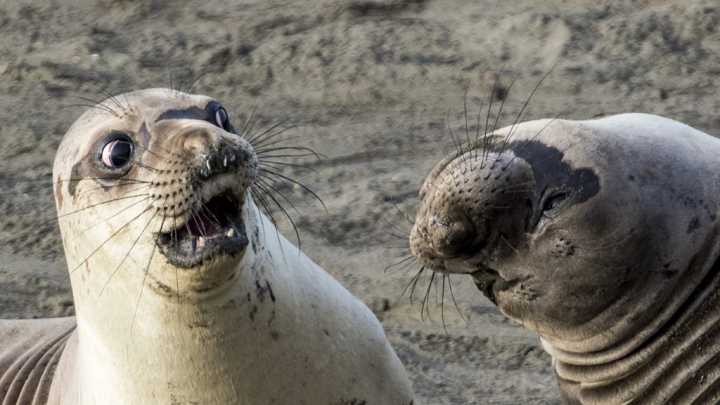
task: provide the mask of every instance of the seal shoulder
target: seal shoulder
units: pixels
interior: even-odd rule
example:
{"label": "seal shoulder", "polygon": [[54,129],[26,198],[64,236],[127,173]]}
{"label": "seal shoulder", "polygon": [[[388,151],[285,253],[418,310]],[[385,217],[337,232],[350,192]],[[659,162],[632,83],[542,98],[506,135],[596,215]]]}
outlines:
{"label": "seal shoulder", "polygon": [[76,321],[74,317],[36,320],[0,320],[0,400],[3,404],[32,405],[46,403],[54,377],[56,368],[61,357],[66,343],[76,329]]}

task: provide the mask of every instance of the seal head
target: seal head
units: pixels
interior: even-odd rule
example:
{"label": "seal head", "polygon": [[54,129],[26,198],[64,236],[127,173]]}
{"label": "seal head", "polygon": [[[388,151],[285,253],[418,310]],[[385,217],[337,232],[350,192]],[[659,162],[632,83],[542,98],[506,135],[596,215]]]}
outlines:
{"label": "seal head", "polygon": [[90,243],[77,243],[82,240],[117,242],[120,238],[109,237],[127,233],[132,229],[143,229],[125,253],[150,246],[171,266],[183,269],[215,269],[219,267],[232,268],[239,262],[249,242],[242,210],[257,172],[257,157],[251,145],[237,134],[224,108],[212,98],[154,89],[122,95],[124,102],[99,104],[113,113],[92,109],[82,115],[68,132],[59,149],[55,164],[56,192],[61,220],[72,223],[92,222],[91,226],[63,226],[63,236],[70,251],[69,260],[74,267],[82,266],[94,256],[105,254]]}
{"label": "seal head", "polygon": [[[420,204],[410,238],[411,250],[424,266],[439,272],[469,274],[481,291],[507,315],[539,333],[550,352],[556,359],[556,370],[570,380],[601,385],[634,372],[638,363],[647,360],[648,352],[640,355],[641,348],[663,335],[662,330],[687,311],[683,309],[714,284],[712,267],[718,254],[718,195],[714,189],[720,175],[716,154],[720,149],[718,140],[682,124],[664,118],[640,114],[628,114],[590,121],[539,120],[501,129],[467,150],[444,159],[431,171],[420,192]],[[606,364],[605,370],[590,377],[588,370],[568,372],[568,365]],[[621,391],[628,396],[604,393],[620,404],[642,391],[629,383]],[[605,403],[587,393],[594,403]],[[626,360],[625,367],[612,362]]]}

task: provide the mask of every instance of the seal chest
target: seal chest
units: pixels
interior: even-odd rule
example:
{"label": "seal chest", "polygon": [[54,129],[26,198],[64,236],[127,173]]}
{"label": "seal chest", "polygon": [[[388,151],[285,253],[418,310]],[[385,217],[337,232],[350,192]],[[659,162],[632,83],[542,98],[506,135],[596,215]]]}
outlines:
{"label": "seal chest", "polygon": [[[49,370],[28,381],[0,366],[0,378],[20,380],[19,391],[10,390],[4,399],[25,405],[28,395],[47,398],[39,403],[66,404],[200,403],[205,404],[336,404],[340,403],[411,404],[412,396],[409,380],[375,316],[336,281],[287,241],[258,209],[256,201],[268,198],[257,191],[270,174],[263,162],[263,150],[238,134],[221,105],[211,98],[153,88],[114,97],[82,115],[65,135],[56,157],[53,175],[60,226],[74,295],[77,319],[28,321],[24,324],[0,322],[0,348],[26,368],[42,357],[34,354],[51,346],[52,361],[41,363]],[[22,337],[19,345],[6,342],[10,330]]]}
{"label": "seal chest", "polygon": [[424,266],[439,272],[469,274],[479,289],[507,315],[539,333],[546,349],[551,355],[565,404],[618,404],[713,403],[719,392],[720,342],[716,260],[720,252],[717,217],[720,199],[716,184],[720,184],[720,140],[667,118],[641,114],[627,114],[589,121],[540,120],[498,130],[485,140],[439,162],[420,190],[420,204],[410,239],[411,250]]}

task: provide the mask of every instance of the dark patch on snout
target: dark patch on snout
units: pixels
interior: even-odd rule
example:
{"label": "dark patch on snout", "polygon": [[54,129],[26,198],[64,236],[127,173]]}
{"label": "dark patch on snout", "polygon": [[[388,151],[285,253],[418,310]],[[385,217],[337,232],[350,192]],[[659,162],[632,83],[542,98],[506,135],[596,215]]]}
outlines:
{"label": "dark patch on snout", "polygon": [[165,120],[188,119],[205,120],[208,115],[207,108],[203,109],[196,106],[192,106],[184,109],[171,109],[164,112],[156,118],[155,122],[159,122]]}
{"label": "dark patch on snout", "polygon": [[[193,106],[182,109],[171,109],[167,110],[158,116],[155,121],[156,123],[165,120],[189,119],[194,120],[200,120],[208,122],[214,125],[217,125],[215,115],[216,111],[222,106],[216,101],[211,101],[203,108]],[[238,134],[234,127],[230,123],[229,133]]]}
{"label": "dark patch on snout", "polygon": [[[597,194],[601,188],[599,178],[591,168],[574,168],[564,161],[564,152],[552,146],[547,145],[537,140],[513,141],[505,148],[513,151],[516,156],[526,161],[532,168],[535,185],[535,205],[539,204],[542,196],[547,192],[563,191],[569,195],[565,206],[582,203],[588,200]],[[535,206],[533,210],[536,216],[542,214],[542,210]],[[535,217],[528,223],[533,224],[538,223]],[[502,146],[497,144],[498,151]]]}

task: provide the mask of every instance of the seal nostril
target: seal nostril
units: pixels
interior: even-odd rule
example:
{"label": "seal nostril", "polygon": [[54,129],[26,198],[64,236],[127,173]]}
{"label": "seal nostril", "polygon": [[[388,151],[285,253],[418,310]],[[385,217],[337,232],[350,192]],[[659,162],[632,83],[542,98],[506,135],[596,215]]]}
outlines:
{"label": "seal nostril", "polygon": [[476,230],[471,221],[455,221],[445,224],[434,217],[429,218],[428,235],[437,253],[441,256],[447,257],[456,255],[467,247],[474,243],[477,235]]}

